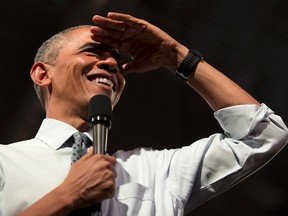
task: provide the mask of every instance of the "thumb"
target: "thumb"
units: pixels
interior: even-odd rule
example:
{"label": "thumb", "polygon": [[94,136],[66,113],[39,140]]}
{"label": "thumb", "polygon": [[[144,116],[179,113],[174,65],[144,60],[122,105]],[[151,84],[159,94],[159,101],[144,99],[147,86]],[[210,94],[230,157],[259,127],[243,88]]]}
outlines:
{"label": "thumb", "polygon": [[123,75],[125,75],[133,73],[141,73],[146,71],[144,67],[143,69],[143,63],[141,61],[137,61],[135,60],[133,61],[123,65]]}
{"label": "thumb", "polygon": [[93,147],[94,146],[91,146],[86,154],[81,157],[80,160],[84,160],[89,158],[93,156],[94,153],[92,152],[94,152]]}
{"label": "thumb", "polygon": [[122,74],[125,75],[132,73],[133,73],[133,70],[129,69],[129,66],[131,68],[128,64],[130,63],[125,63],[127,64],[123,64],[122,67]]}

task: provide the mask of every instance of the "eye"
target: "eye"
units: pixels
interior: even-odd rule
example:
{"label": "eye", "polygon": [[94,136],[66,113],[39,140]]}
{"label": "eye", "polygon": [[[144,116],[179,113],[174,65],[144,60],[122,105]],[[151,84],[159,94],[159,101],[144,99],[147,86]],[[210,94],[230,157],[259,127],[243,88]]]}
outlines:
{"label": "eye", "polygon": [[95,55],[99,56],[98,52],[97,51],[94,47],[89,47],[91,48],[87,48],[82,51],[85,53],[87,53],[91,55],[91,53],[94,57]]}

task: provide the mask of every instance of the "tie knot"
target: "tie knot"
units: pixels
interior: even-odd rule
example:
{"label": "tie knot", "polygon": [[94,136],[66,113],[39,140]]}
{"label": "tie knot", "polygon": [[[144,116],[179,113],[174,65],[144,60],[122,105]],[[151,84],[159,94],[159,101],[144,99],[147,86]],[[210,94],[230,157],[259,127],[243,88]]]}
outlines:
{"label": "tie knot", "polygon": [[85,144],[87,148],[91,147],[93,144],[89,137],[86,135],[82,133],[80,133],[81,135],[82,140]]}
{"label": "tie knot", "polygon": [[93,143],[90,139],[89,137],[84,134],[80,132],[77,132],[75,133],[68,138],[62,146],[61,144],[61,147],[58,148],[61,149],[59,148],[72,147],[75,142],[75,139],[79,140],[78,141],[78,143],[80,143],[84,142],[87,148],[91,147],[93,144]]}
{"label": "tie knot", "polygon": [[73,134],[74,142],[75,143],[80,143],[84,145],[88,148],[89,147],[92,145],[92,141],[84,134],[80,132],[77,132]]}

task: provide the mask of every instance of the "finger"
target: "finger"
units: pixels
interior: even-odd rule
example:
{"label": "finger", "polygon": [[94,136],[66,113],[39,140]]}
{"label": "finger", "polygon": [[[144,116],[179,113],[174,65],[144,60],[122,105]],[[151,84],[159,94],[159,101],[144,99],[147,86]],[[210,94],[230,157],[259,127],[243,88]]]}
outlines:
{"label": "finger", "polygon": [[92,33],[97,36],[107,37],[116,38],[121,38],[123,33],[123,31],[116,30],[112,29],[105,29],[101,27],[97,26],[92,26],[90,29],[91,33]]}
{"label": "finger", "polygon": [[92,19],[94,23],[98,26],[105,28],[109,28],[120,31],[124,29],[125,25],[122,21],[110,19],[110,18],[103,17],[99,15],[94,15]]}
{"label": "finger", "polygon": [[108,164],[114,166],[116,165],[116,158],[112,156],[103,154],[96,154],[93,156],[95,160],[104,162],[104,164]]}
{"label": "finger", "polygon": [[143,25],[147,25],[146,21],[143,20],[132,16],[128,14],[119,13],[115,12],[109,12],[107,16],[111,19],[119,22],[120,21],[124,22],[127,26],[127,24],[134,27],[142,27]]}
{"label": "finger", "polygon": [[111,172],[111,176],[114,180],[117,176],[117,173],[115,169],[114,165],[109,164],[111,165],[109,165],[105,168]]}
{"label": "finger", "polygon": [[117,48],[120,49],[122,44],[121,38],[117,39],[113,38],[105,37],[94,35],[93,36],[92,34],[91,39],[102,44],[109,45],[111,47]]}
{"label": "finger", "polygon": [[133,61],[129,63],[127,63],[127,64],[123,66],[123,74],[126,75],[133,73],[141,73],[145,71],[142,67],[143,66],[141,66],[143,62],[137,63],[139,61]]}
{"label": "finger", "polygon": [[119,72],[124,75],[129,74],[125,71],[125,67],[126,67],[128,63],[124,63],[126,64],[122,64],[122,70]]}
{"label": "finger", "polygon": [[92,146],[88,149],[88,153],[86,154],[90,154],[93,155],[93,151],[94,147]]}
{"label": "finger", "polygon": [[106,37],[118,39],[118,40],[123,41],[129,39],[138,35],[146,29],[146,25],[145,27],[144,25],[137,28],[136,28],[133,26],[127,26],[120,30],[116,30],[114,29],[96,26],[92,26],[90,29],[91,33],[95,35],[96,36]]}
{"label": "finger", "polygon": [[106,155],[108,159],[112,165],[113,166],[115,166],[117,161],[116,162],[116,158],[115,157]]}
{"label": "finger", "polygon": [[128,14],[125,14],[113,12],[109,12],[107,16],[111,19],[109,20],[113,20],[124,23],[124,28],[121,29],[126,32],[127,30],[135,33],[136,32],[140,32],[147,28],[149,23],[144,20],[137,18],[134,17]]}
{"label": "finger", "polygon": [[141,73],[149,71],[156,69],[160,67],[160,64],[155,64],[151,63],[151,59],[148,58],[144,56],[145,57],[139,57],[133,61],[125,65],[123,69],[123,74],[126,75],[132,73]]}
{"label": "finger", "polygon": [[83,155],[79,160],[80,161],[81,160],[82,161],[86,160],[91,157],[93,156],[93,146],[91,146],[88,151],[87,154]]}

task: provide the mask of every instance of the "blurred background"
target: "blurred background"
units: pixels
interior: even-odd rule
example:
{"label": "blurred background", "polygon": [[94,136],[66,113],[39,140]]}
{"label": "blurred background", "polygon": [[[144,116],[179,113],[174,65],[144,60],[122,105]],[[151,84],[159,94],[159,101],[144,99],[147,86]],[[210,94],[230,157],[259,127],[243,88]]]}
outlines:
{"label": "blurred background", "polygon": [[[288,0],[239,0],[235,1],[215,0],[156,0],[152,1],[136,0],[21,0],[2,0],[0,10],[1,23],[0,46],[1,75],[0,94],[1,101],[0,112],[0,142],[5,144],[33,137],[44,117],[44,113],[36,97],[29,75],[35,53],[42,42],[52,35],[67,27],[82,24],[92,24],[91,17],[95,14],[105,15],[109,11],[125,12],[144,19],[158,26],[184,44],[201,52],[207,61],[236,82],[260,101],[266,104],[283,118],[284,122],[288,123],[287,109],[288,105],[288,88],[287,84],[288,74]],[[208,136],[213,133],[222,131],[213,117],[213,113],[201,97],[171,73],[164,68],[149,73],[126,76],[127,84],[121,100],[113,113],[113,125],[109,135],[109,152],[112,153],[118,149],[131,149],[139,146],[152,147],[157,149],[178,147],[191,144],[195,140]],[[232,189],[200,206],[188,215],[201,216],[207,215],[224,216],[253,216],[288,216],[288,176],[287,172],[288,152],[286,147],[265,167]]]}

